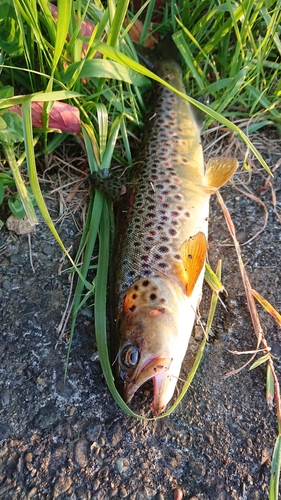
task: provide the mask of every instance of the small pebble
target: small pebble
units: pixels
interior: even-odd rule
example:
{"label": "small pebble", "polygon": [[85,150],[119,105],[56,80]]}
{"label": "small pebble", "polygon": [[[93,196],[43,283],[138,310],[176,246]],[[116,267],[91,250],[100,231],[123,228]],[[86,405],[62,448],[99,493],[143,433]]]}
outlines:
{"label": "small pebble", "polygon": [[115,469],[121,474],[127,473],[130,468],[130,465],[128,460],[122,457],[121,457],[117,459],[115,463]]}
{"label": "small pebble", "polygon": [[54,250],[54,247],[52,246],[46,246],[44,247],[43,248],[43,252],[44,254],[49,256],[53,254]]}
{"label": "small pebble", "polygon": [[27,499],[29,500],[34,497],[37,493],[37,488],[35,487],[33,487],[29,492],[27,496]]}
{"label": "small pebble", "polygon": [[10,391],[8,389],[4,389],[1,393],[1,398],[3,406],[5,406],[9,404],[10,402]]}
{"label": "small pebble", "polygon": [[60,475],[56,481],[54,488],[54,498],[56,498],[60,495],[68,490],[72,484],[72,481],[70,477],[63,475],[61,477]]}
{"label": "small pebble", "polygon": [[119,497],[122,498],[126,498],[128,494],[126,489],[123,487],[119,490]]}
{"label": "small pebble", "polygon": [[92,484],[92,487],[94,491],[98,490],[98,489],[100,486],[100,481],[97,479],[95,479]]}
{"label": "small pebble", "polygon": [[94,500],[102,500],[104,497],[104,492],[101,490],[96,491],[91,497]]}
{"label": "small pebble", "polygon": [[76,463],[82,468],[84,468],[87,466],[88,458],[88,445],[86,440],[81,439],[76,443],[75,448],[74,454]]}
{"label": "small pebble", "polygon": [[176,489],[174,492],[174,500],[182,500],[183,497],[183,493],[181,489]]}

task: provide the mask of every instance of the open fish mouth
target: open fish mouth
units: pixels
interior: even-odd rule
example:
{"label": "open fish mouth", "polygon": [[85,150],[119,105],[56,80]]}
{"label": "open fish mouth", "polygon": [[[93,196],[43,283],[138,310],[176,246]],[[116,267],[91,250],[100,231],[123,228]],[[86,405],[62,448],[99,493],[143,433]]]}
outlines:
{"label": "open fish mouth", "polygon": [[[167,392],[167,386],[172,378],[169,372],[170,366],[172,362],[172,359],[168,357],[154,357],[145,361],[140,365],[135,373],[135,376],[124,384],[124,398],[127,404],[129,403],[138,389],[146,382],[151,379],[153,379],[154,389],[154,394],[152,408],[153,415],[157,415],[163,411],[170,398],[170,391]],[[172,391],[173,391],[176,382],[175,380]]]}

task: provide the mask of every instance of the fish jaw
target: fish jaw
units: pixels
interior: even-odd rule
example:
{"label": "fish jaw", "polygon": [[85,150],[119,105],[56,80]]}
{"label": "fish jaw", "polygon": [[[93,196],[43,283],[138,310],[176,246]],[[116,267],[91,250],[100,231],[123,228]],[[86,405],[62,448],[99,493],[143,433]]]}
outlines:
{"label": "fish jaw", "polygon": [[150,359],[142,360],[142,363],[138,367],[137,373],[134,374],[133,378],[129,378],[129,381],[124,383],[124,391],[126,402],[130,402],[136,391],[147,381],[153,378],[153,381],[162,375],[168,373],[171,363],[171,359],[168,357],[158,357],[150,356]]}
{"label": "fish jaw", "polygon": [[[157,415],[163,411],[173,396],[194,323],[197,305],[199,301],[202,286],[203,272],[200,277],[191,297],[186,296],[182,287],[174,280],[166,277],[154,276],[141,280],[137,284],[138,291],[137,298],[133,299],[136,294],[134,284],[126,293],[121,314],[118,321],[121,337],[119,348],[118,361],[119,375],[123,381],[123,396],[126,402],[130,402],[137,390],[147,381],[153,379],[154,393],[152,408],[153,415]],[[138,356],[132,366],[126,366],[126,356],[128,352]],[[151,303],[152,290],[157,299]],[[148,281],[148,286],[143,285]]]}

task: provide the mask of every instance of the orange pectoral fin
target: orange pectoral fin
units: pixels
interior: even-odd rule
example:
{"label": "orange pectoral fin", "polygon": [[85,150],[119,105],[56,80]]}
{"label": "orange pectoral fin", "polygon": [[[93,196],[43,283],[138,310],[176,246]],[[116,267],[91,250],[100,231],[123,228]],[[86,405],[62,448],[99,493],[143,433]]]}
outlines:
{"label": "orange pectoral fin", "polygon": [[205,234],[202,232],[198,232],[196,235],[191,237],[182,244],[180,248],[180,253],[187,277],[186,292],[187,296],[190,296],[192,293],[195,285],[205,262],[207,250],[207,242]]}

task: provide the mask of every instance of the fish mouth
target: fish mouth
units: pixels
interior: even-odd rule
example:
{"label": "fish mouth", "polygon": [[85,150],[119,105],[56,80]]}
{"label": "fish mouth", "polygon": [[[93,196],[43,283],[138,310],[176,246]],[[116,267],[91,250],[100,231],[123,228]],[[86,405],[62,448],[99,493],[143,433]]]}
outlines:
{"label": "fish mouth", "polygon": [[148,380],[153,379],[154,387],[154,394],[152,408],[153,415],[156,416],[163,411],[171,398],[177,381],[177,379],[171,376],[169,370],[172,362],[172,358],[164,357],[155,357],[147,360],[139,367],[134,377],[129,381],[124,383],[124,398],[127,404],[129,403],[138,389],[142,385]]}

